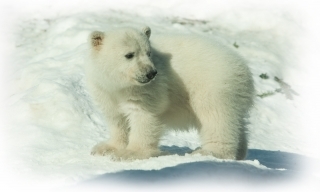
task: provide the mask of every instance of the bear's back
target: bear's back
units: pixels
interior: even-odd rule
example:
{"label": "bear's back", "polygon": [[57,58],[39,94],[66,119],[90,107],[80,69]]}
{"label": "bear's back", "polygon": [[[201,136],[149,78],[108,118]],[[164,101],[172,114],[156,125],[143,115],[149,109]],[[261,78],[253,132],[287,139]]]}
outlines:
{"label": "bear's back", "polygon": [[171,69],[175,71],[183,81],[186,86],[190,85],[190,89],[196,88],[198,91],[200,87],[215,86],[214,90],[225,89],[233,89],[240,86],[243,87],[240,83],[252,84],[246,91],[253,92],[253,89],[252,76],[246,64],[246,62],[232,47],[228,47],[217,40],[194,35],[154,35],[151,39],[151,46],[158,52],[164,55],[170,55],[170,59],[166,60],[167,64],[161,63],[155,65],[166,65]]}

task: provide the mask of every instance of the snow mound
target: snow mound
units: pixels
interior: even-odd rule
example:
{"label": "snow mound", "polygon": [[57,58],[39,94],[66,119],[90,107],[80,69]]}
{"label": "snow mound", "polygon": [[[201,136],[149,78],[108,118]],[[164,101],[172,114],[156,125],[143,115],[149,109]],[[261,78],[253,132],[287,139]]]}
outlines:
{"label": "snow mound", "polygon": [[[244,8],[220,11],[213,13],[208,8],[200,14],[188,14],[192,7],[175,0],[172,4],[167,2],[161,6],[154,4],[141,14],[137,12],[104,10],[99,12],[82,11],[63,14],[56,12],[49,14],[40,11],[41,14],[18,19],[14,35],[14,45],[10,81],[10,95],[6,101],[10,126],[5,129],[6,141],[10,147],[10,168],[24,179],[28,178],[25,184],[35,183],[41,186],[60,186],[76,184],[81,186],[104,182],[109,183],[115,180],[123,182],[161,183],[166,182],[193,182],[202,178],[204,182],[222,182],[226,184],[231,180],[249,181],[253,183],[264,183],[286,181],[293,182],[305,174],[301,164],[306,161],[313,161],[309,156],[316,156],[314,149],[307,148],[300,122],[303,85],[302,81],[306,76],[297,56],[299,42],[303,29],[291,14],[277,10]],[[146,24],[152,28],[154,34],[168,32],[194,33],[217,38],[236,50],[247,59],[254,78],[257,94],[254,107],[251,112],[249,120],[250,139],[248,157],[243,161],[234,161],[220,160],[213,157],[188,154],[201,145],[196,131],[184,132],[169,131],[162,139],[160,148],[173,154],[171,155],[130,162],[115,162],[106,157],[94,157],[90,155],[91,146],[109,137],[107,126],[102,115],[94,106],[85,86],[83,66],[87,49],[87,37],[90,32],[96,30],[102,31],[116,27],[129,26],[140,28]],[[177,8],[179,14],[158,11],[158,7],[173,7],[180,4],[186,5]],[[316,171],[311,175],[317,175]]]}

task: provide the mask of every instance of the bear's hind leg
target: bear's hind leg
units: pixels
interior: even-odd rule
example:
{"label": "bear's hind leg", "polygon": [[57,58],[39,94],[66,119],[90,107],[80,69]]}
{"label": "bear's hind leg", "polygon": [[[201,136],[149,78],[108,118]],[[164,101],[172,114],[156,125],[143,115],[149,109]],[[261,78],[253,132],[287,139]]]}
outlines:
{"label": "bear's hind leg", "polygon": [[241,126],[240,135],[238,149],[236,159],[238,160],[242,160],[246,158],[248,146],[246,130],[244,123],[242,127]]}
{"label": "bear's hind leg", "polygon": [[235,159],[239,160],[245,158],[247,149],[247,144],[246,135],[243,129],[239,123],[235,123],[225,118],[227,117],[220,114],[218,115],[214,115],[210,118],[199,120],[201,121],[200,136],[202,143],[202,147],[192,153],[199,153],[205,155],[212,155],[218,158],[225,159]]}

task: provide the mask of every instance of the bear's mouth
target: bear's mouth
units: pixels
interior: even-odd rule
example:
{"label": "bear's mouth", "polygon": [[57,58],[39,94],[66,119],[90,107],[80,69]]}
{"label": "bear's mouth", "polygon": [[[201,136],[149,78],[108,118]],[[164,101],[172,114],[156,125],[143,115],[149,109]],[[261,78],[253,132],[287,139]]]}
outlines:
{"label": "bear's mouth", "polygon": [[137,82],[141,84],[146,84],[150,83],[152,79],[142,78],[144,79],[136,79]]}

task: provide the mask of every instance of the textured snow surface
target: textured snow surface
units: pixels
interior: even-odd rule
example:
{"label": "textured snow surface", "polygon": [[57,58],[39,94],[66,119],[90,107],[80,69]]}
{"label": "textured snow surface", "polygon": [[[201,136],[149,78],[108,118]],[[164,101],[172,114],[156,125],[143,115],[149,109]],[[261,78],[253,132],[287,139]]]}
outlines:
{"label": "textured snow surface", "polygon": [[[320,102],[314,102],[318,95],[315,62],[315,58],[309,56],[314,55],[318,39],[314,38],[314,31],[309,30],[311,13],[287,2],[271,4],[263,3],[259,5],[251,1],[245,6],[237,1],[228,1],[221,3],[200,0],[187,2],[178,0],[170,1],[152,2],[141,0],[133,2],[125,1],[106,2],[94,0],[89,3],[82,1],[72,1],[67,5],[62,1],[41,4],[37,1],[17,1],[18,5],[11,3],[4,4],[2,8],[8,19],[1,25],[7,27],[2,30],[4,46],[3,52],[5,57],[1,65],[2,82],[1,111],[3,119],[1,139],[4,152],[1,153],[5,170],[1,176],[11,189],[17,188],[22,190],[28,187],[36,189],[91,190],[92,188],[110,190],[114,188],[159,190],[166,186],[191,186],[190,190],[197,186],[204,190],[220,187],[227,190],[238,186],[244,189],[262,185],[266,189],[284,186],[314,186],[320,179],[318,128],[316,110]],[[176,32],[191,34],[198,34],[218,38],[245,57],[254,76],[256,91],[255,105],[250,113],[249,138],[249,149],[247,159],[242,161],[220,160],[210,156],[190,155],[189,153],[201,145],[196,131],[184,132],[171,131],[162,137],[160,147],[173,155],[128,162],[115,162],[107,157],[95,157],[90,155],[91,148],[97,143],[108,138],[108,126],[102,115],[93,105],[84,82],[83,66],[87,49],[87,37],[90,32],[96,30],[105,30],[125,26],[140,28],[146,25],[151,26],[152,34]],[[269,78],[262,78],[260,74],[266,74]]]}

